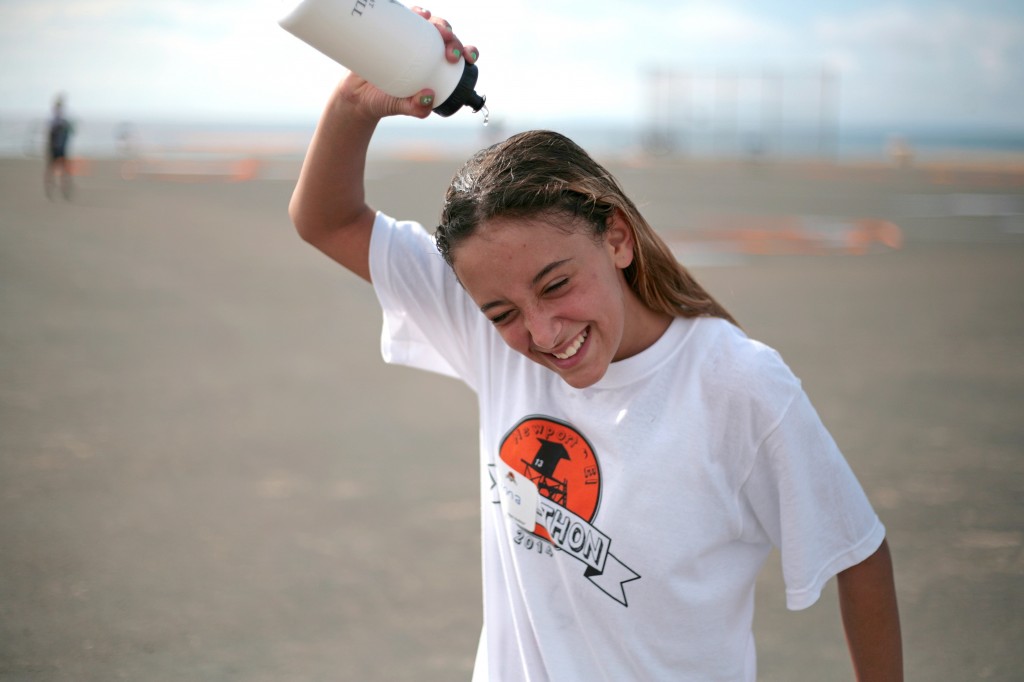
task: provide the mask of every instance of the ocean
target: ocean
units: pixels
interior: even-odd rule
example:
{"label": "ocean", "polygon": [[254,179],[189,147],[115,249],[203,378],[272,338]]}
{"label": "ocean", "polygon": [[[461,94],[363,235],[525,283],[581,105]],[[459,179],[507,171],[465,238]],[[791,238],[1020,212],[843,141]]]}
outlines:
{"label": "ocean", "polygon": [[[987,158],[1024,155],[1024,127],[1015,130],[972,127],[895,125],[844,125],[829,129],[796,127],[769,136],[756,130],[659,130],[617,123],[561,122],[550,127],[568,135],[599,158],[643,154],[688,158],[789,159],[819,159],[839,162],[888,159],[900,149],[922,159]],[[73,117],[72,155],[88,158],[162,157],[264,157],[299,160],[305,153],[316,122],[218,122],[90,119]],[[480,117],[466,117],[460,120],[435,118],[425,121],[386,120],[379,128],[370,153],[387,155],[464,157],[521,129],[495,120],[485,127]],[[45,118],[0,117],[0,157],[40,157],[44,154]]]}

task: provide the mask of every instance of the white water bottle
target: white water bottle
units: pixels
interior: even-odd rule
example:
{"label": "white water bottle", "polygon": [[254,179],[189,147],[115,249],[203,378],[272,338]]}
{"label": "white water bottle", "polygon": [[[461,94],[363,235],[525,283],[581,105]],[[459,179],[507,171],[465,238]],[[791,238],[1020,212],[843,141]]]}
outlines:
{"label": "white water bottle", "polygon": [[303,0],[278,23],[286,30],[390,95],[404,99],[428,87],[435,92],[435,112],[442,116],[449,116],[465,105],[478,112],[486,100],[474,91],[478,75],[477,67],[461,59],[455,64],[447,62],[443,40],[434,25],[395,0]]}

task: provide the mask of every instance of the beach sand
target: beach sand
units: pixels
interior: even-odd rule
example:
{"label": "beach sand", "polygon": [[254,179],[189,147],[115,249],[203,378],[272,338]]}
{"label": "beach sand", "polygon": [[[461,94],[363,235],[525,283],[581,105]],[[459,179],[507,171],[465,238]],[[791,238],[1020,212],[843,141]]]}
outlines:
{"label": "beach sand", "polygon": [[[378,356],[379,313],[372,290],[299,240],[286,217],[295,164],[176,168],[157,163],[126,169],[117,160],[86,163],[71,202],[45,199],[39,160],[0,161],[0,680],[95,681],[468,680],[481,620],[475,405],[468,388],[448,379],[384,365]],[[750,334],[777,348],[800,378],[886,524],[895,561],[909,680],[1018,680],[1024,665],[1024,618],[1019,607],[1024,585],[1024,175],[1010,167],[769,165],[632,159],[609,164],[650,219]],[[759,581],[756,623],[761,680],[851,680],[833,583],[814,608],[787,613],[776,556]],[[454,161],[381,159],[371,162],[367,193],[375,206],[432,225]]]}

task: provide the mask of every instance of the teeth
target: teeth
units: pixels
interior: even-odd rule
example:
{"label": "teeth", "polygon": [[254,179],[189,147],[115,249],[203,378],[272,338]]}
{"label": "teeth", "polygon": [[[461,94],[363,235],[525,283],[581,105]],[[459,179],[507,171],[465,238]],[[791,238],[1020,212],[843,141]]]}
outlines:
{"label": "teeth", "polygon": [[552,353],[555,357],[562,360],[567,359],[575,355],[587,337],[587,332],[585,329],[563,353]]}

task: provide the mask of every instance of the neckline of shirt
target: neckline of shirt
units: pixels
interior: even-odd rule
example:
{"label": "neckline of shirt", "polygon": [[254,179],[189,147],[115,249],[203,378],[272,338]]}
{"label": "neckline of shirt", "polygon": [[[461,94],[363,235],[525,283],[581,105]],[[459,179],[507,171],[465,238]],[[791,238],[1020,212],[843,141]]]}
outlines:
{"label": "neckline of shirt", "polygon": [[692,318],[676,317],[657,341],[645,350],[631,357],[611,363],[605,375],[590,388],[599,389],[613,389],[625,386],[644,378],[658,369],[685,344],[689,335],[699,322],[701,318]]}

